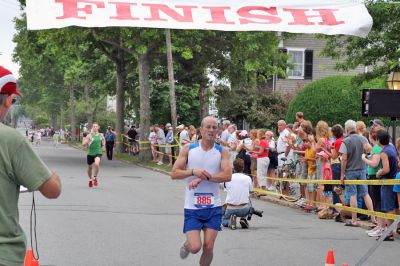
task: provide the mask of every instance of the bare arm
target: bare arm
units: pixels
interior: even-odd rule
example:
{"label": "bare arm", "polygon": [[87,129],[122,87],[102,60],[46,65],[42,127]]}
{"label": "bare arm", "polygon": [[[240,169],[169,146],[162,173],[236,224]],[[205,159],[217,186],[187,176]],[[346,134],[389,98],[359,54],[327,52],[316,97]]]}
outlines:
{"label": "bare arm", "polygon": [[174,163],[172,171],[170,175],[172,180],[176,180],[183,179],[192,175],[192,170],[190,169],[186,169],[186,166],[189,149],[189,145],[185,145],[180,152],[178,157],[175,163]]}
{"label": "bare arm", "polygon": [[364,154],[362,154],[362,157],[361,157],[364,162],[368,165],[373,168],[375,168],[379,165],[380,159],[380,155],[378,154],[374,154],[371,159],[366,158],[366,155]]}
{"label": "bare arm", "polygon": [[345,172],[347,165],[347,154],[345,153],[342,154],[341,167],[341,174],[340,179],[343,180],[344,180]]}
{"label": "bare arm", "polygon": [[54,173],[53,173],[48,180],[41,185],[38,190],[42,193],[41,194],[47,198],[52,199],[58,198],[61,193],[61,182],[59,177]]}
{"label": "bare arm", "polygon": [[91,140],[91,136],[89,133],[84,139],[83,137],[82,145],[85,147],[87,147]]}
{"label": "bare arm", "polygon": [[372,151],[372,147],[367,141],[364,145],[364,149],[366,153],[370,153]]}
{"label": "bare arm", "polygon": [[384,175],[389,173],[390,171],[390,169],[388,157],[386,153],[385,152],[381,152],[380,154],[380,158],[382,161],[382,169],[379,170],[376,174],[377,177],[380,177]]}
{"label": "bare arm", "polygon": [[216,182],[216,183],[227,182],[231,181],[232,175],[232,168],[230,164],[229,155],[228,151],[227,150],[223,148],[222,150],[221,159],[221,172],[211,175],[211,178],[210,176],[209,181]]}

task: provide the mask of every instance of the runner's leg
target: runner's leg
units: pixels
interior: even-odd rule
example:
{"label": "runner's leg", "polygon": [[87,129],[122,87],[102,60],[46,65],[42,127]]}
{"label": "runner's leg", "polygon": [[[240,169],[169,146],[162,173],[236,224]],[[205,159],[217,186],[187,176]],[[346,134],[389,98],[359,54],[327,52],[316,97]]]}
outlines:
{"label": "runner's leg", "polygon": [[190,252],[190,253],[194,254],[198,253],[201,249],[202,244],[201,241],[200,235],[200,231],[196,230],[191,230],[193,231],[189,231],[186,233],[187,243],[187,247]]}
{"label": "runner's leg", "polygon": [[99,172],[100,162],[100,157],[96,157],[95,159],[94,166],[94,176],[97,177]]}
{"label": "runner's leg", "polygon": [[214,244],[218,233],[219,232],[215,230],[210,228],[205,227],[204,229],[203,227],[204,234],[204,238],[203,251],[200,260],[200,266],[207,266],[211,264],[213,257],[213,252]]}

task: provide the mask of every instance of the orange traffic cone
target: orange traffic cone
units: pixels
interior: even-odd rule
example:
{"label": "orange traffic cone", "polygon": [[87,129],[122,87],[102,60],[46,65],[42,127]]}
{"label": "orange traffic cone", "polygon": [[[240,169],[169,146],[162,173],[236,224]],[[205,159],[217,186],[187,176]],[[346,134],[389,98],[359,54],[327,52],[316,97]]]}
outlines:
{"label": "orange traffic cone", "polygon": [[28,248],[26,252],[25,260],[24,265],[25,266],[39,266],[39,264],[38,260],[35,259],[33,254],[33,250],[30,248]]}
{"label": "orange traffic cone", "polygon": [[334,253],[333,249],[330,249],[327,254],[325,266],[335,266]]}

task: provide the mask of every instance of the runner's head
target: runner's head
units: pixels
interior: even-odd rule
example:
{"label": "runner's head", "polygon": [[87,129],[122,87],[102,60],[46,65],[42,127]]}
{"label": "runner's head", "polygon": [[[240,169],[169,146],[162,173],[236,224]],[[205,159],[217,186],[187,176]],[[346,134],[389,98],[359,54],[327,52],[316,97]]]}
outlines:
{"label": "runner's head", "polygon": [[200,130],[202,138],[205,141],[214,141],[218,131],[218,124],[217,119],[211,116],[206,116],[202,121]]}
{"label": "runner's head", "polygon": [[99,124],[97,122],[93,122],[92,125],[92,132],[94,133],[98,133],[99,129]]}

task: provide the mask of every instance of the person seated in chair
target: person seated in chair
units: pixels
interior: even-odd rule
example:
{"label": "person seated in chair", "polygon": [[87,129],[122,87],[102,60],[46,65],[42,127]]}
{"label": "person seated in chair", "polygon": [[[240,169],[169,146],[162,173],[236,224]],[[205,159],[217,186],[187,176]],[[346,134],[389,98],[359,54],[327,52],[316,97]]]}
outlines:
{"label": "person seated in chair", "polygon": [[[244,165],[244,161],[241,159],[235,159],[233,163],[234,173],[230,182],[225,182],[224,187],[227,192],[225,204],[226,209],[222,219],[222,226],[229,227],[234,230],[236,229],[236,218],[240,216],[240,224],[243,229],[249,228],[248,220],[250,220],[251,216],[253,213],[259,216],[262,216],[262,212],[254,210],[251,205],[249,198],[250,194],[253,190],[252,179],[247,175],[243,174]],[[246,217],[249,217],[247,220]]]}

